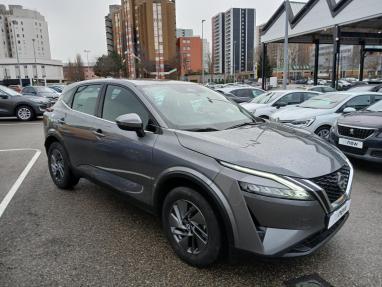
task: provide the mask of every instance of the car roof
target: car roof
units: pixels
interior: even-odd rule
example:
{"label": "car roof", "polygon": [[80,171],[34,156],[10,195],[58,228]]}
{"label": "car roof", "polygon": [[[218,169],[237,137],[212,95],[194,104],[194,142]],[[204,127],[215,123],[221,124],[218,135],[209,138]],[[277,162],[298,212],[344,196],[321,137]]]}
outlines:
{"label": "car roof", "polygon": [[218,90],[226,92],[228,92],[240,89],[250,89],[261,90],[260,88],[249,86],[230,86],[228,87],[218,88]]}
{"label": "car roof", "polygon": [[80,82],[74,83],[71,85],[86,84],[107,83],[108,83],[131,84],[135,86],[141,86],[156,85],[177,84],[182,84],[197,85],[194,83],[182,81],[168,80],[162,80],[146,79],[136,80],[120,79],[110,78],[106,78],[104,79],[100,79],[88,80]]}

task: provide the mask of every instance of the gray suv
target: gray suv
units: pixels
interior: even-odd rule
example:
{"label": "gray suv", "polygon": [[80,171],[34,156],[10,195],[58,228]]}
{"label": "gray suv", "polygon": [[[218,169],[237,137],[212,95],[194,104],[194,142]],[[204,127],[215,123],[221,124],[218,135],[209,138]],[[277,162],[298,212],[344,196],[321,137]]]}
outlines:
{"label": "gray suv", "polygon": [[22,95],[15,91],[4,86],[0,86],[0,117],[11,117],[16,116],[19,120],[26,121],[33,120],[37,116],[42,116],[46,109],[50,107],[53,103],[48,99],[43,97],[31,96]]}
{"label": "gray suv", "polygon": [[337,149],[310,133],[254,117],[240,106],[228,100],[222,95],[207,88],[191,83],[168,81],[135,81],[106,79],[77,83],[68,87],[53,109],[44,114],[45,145],[48,156],[49,171],[54,182],[59,188],[69,189],[75,186],[82,177],[121,192],[147,210],[161,217],[164,231],[172,247],[178,256],[191,265],[202,267],[211,264],[228,251],[239,250],[270,257],[290,257],[310,254],[325,243],[342,227],[349,214],[353,169],[346,157]]}

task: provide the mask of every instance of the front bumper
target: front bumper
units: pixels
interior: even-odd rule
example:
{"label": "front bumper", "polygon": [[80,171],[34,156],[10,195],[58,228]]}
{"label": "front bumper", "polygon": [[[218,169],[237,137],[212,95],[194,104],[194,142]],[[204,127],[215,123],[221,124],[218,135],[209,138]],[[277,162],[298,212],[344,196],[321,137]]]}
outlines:
{"label": "front bumper", "polygon": [[[382,163],[382,138],[379,139],[374,136],[368,138],[364,140],[355,138],[352,138],[344,136],[340,136],[336,131],[332,129],[329,137],[329,141],[344,153],[350,157],[378,163]],[[358,141],[363,143],[363,148],[361,149],[345,146],[339,144],[339,138],[343,138],[351,140]]]}
{"label": "front bumper", "polygon": [[[248,193],[241,190],[238,182],[242,181],[246,183],[249,177],[233,170],[224,169],[224,172],[219,174],[214,181],[220,188],[224,187],[223,192],[227,196],[233,211],[235,220],[235,230],[237,230],[237,235],[235,239],[235,249],[252,253],[258,256],[267,257],[291,257],[308,255],[316,250],[330,239],[343,225],[349,215],[348,212],[335,224],[328,230],[329,217],[345,203],[343,202],[339,205],[328,209],[320,200],[322,196],[317,194],[317,200],[311,201],[303,201],[283,199]],[[351,181],[349,181],[349,193],[351,186]],[[346,199],[349,199],[349,194],[346,195]]]}

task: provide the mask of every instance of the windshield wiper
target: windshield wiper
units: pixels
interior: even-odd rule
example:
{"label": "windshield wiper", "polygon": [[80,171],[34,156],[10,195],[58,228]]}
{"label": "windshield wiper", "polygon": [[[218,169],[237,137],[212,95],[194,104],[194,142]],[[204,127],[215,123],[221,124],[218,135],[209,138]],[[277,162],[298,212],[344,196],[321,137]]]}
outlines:
{"label": "windshield wiper", "polygon": [[258,124],[255,122],[247,122],[245,123],[244,123],[232,126],[226,129],[226,130],[231,129],[233,129],[245,126],[253,126]]}
{"label": "windshield wiper", "polygon": [[191,129],[187,129],[184,131],[197,132],[210,132],[219,131],[219,130],[215,128],[208,127],[206,128],[199,128]]}

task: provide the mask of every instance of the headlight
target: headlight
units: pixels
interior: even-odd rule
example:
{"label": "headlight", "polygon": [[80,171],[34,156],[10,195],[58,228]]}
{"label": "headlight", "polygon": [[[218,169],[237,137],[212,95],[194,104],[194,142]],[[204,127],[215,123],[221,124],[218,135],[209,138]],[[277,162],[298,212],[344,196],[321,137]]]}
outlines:
{"label": "headlight", "polygon": [[[235,170],[241,172],[264,178],[270,180],[268,184],[258,184],[242,182],[239,182],[241,189],[246,192],[251,193],[267,196],[281,198],[285,199],[298,200],[310,201],[315,199],[306,190],[292,182],[282,177],[273,174],[255,170],[239,166],[224,162],[219,162],[224,166]],[[274,184],[272,187],[272,181]]]}
{"label": "headlight", "polygon": [[303,126],[308,127],[313,124],[316,119],[315,117],[312,118],[304,120],[298,120],[291,122],[292,125]]}

